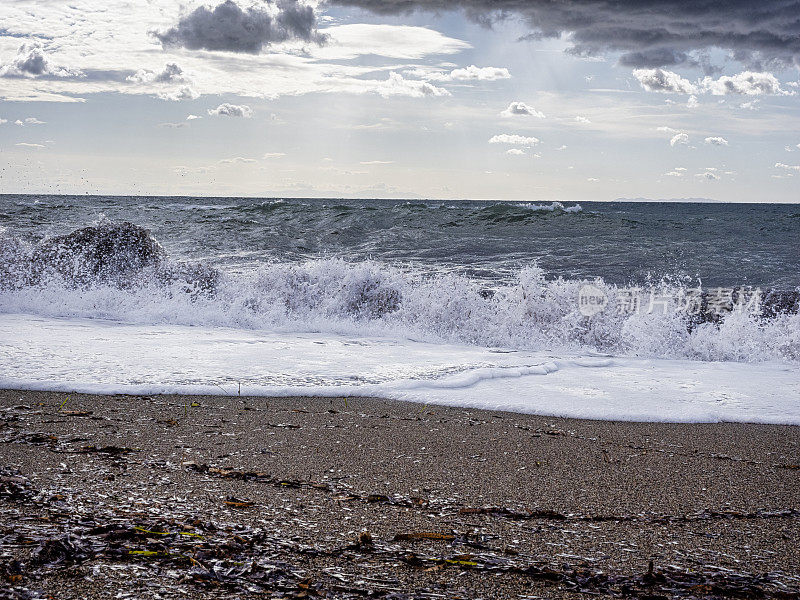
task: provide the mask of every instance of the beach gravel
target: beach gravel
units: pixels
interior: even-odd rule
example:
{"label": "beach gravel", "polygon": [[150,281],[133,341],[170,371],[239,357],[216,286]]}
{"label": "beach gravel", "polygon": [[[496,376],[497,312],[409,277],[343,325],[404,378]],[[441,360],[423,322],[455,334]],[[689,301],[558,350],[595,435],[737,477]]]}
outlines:
{"label": "beach gravel", "polygon": [[579,420],[358,398],[276,398],[92,395],[0,390],[0,598],[478,598],[681,597],[800,597],[800,427],[727,423],[705,424],[635,423]]}

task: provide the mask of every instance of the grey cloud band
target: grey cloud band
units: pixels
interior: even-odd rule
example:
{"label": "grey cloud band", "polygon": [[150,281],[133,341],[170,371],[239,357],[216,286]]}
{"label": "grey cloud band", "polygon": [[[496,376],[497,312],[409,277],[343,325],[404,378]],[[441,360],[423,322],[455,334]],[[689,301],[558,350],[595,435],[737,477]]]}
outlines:
{"label": "grey cloud band", "polygon": [[800,0],[769,0],[755,2],[751,0],[670,0],[655,2],[635,0],[578,0],[568,1],[540,0],[329,0],[330,5],[359,7],[378,14],[393,14],[422,10],[436,11],[463,10],[476,21],[488,24],[515,15],[527,21],[533,31],[526,37],[533,39],[551,38],[570,33],[571,52],[579,55],[592,56],[611,51],[621,53],[620,63],[626,66],[642,68],[693,64],[709,71],[715,70],[703,52],[712,48],[719,48],[730,52],[736,60],[755,70],[800,67]]}

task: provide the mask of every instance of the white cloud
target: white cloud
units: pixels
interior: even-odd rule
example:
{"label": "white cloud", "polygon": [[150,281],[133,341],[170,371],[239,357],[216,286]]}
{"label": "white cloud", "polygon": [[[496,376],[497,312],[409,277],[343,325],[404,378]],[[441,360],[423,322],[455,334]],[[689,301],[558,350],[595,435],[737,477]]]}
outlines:
{"label": "white cloud", "polygon": [[224,103],[213,109],[208,109],[208,114],[212,116],[225,116],[234,117],[251,118],[255,112],[247,105],[236,105],[228,103]]}
{"label": "white cloud", "polygon": [[488,67],[478,67],[473,64],[465,68],[460,68],[452,70],[449,74],[449,80],[456,81],[478,80],[483,81],[493,81],[501,79],[507,79],[511,77],[508,68]]}
{"label": "white cloud", "polygon": [[665,174],[666,176],[679,177],[684,177],[685,173],[682,171],[673,170],[666,173]]}
{"label": "white cloud", "polygon": [[525,151],[521,149],[515,148],[513,148],[506,151],[506,154],[519,156],[521,155],[525,155]]}
{"label": "white cloud", "polygon": [[560,151],[562,151],[567,149],[567,147],[566,145],[562,145],[555,150]]}
{"label": "white cloud", "polygon": [[532,146],[537,144],[541,141],[535,137],[530,137],[513,134],[498,134],[489,139],[489,144],[503,144],[527,146]]}
{"label": "white cloud", "polygon": [[681,77],[676,73],[658,68],[653,69],[634,69],[633,75],[645,90],[650,91],[664,93],[671,93],[694,94],[698,93],[697,87],[688,80]]}
{"label": "white cloud", "polygon": [[217,167],[214,165],[210,165],[208,166],[191,167],[185,166],[176,166],[172,168],[173,172],[179,175],[184,176],[191,174],[207,174],[216,171]]}
{"label": "white cloud", "polygon": [[783,163],[779,162],[775,164],[775,168],[778,168],[791,171],[800,171],[800,165],[790,165]]}
{"label": "white cloud", "polygon": [[544,119],[545,115],[541,112],[521,101],[512,101],[505,110],[499,114],[504,117],[523,116],[533,116],[537,118]]}
{"label": "white cloud", "polygon": [[470,81],[474,80],[481,81],[493,81],[503,79],[508,79],[512,76],[507,68],[491,67],[478,67],[474,64],[464,68],[458,68],[451,71],[440,80],[436,75],[432,79],[444,81]]}
{"label": "white cloud", "polygon": [[9,121],[6,119],[0,118],[0,125],[7,123]]}
{"label": "white cloud", "polygon": [[793,95],[797,92],[782,89],[779,81],[773,74],[766,72],[754,72],[746,71],[730,76],[722,76],[716,79],[709,75],[694,83],[674,72],[657,68],[655,69],[637,69],[633,71],[633,75],[645,90],[653,92],[691,94],[695,99],[690,98],[687,104],[690,108],[697,106],[696,94],[707,93],[714,95]]}
{"label": "white cloud", "polygon": [[313,58],[319,60],[347,60],[366,55],[374,55],[403,60],[418,60],[431,55],[454,54],[472,47],[468,42],[446,36],[435,30],[417,26],[356,23],[325,28],[325,32],[329,37],[328,43],[321,48],[313,47],[307,50]]}
{"label": "white cloud", "polygon": [[22,142],[20,143],[14,144],[19,147],[34,149],[41,149],[46,147],[42,144],[34,143],[29,143]]}
{"label": "white cloud", "polygon": [[578,115],[580,116],[575,116],[575,121],[579,123],[586,124],[590,124],[591,122],[587,117]]}
{"label": "white cloud", "polygon": [[699,106],[699,103],[696,95],[691,95],[688,99],[686,104],[688,108],[695,108]]}
{"label": "white cloud", "polygon": [[250,164],[258,162],[255,159],[242,157],[232,157],[234,158],[223,159],[219,161],[219,164]]}
{"label": "white cloud", "polygon": [[45,124],[45,122],[38,119],[34,117],[29,117],[22,120],[17,120],[13,123],[18,126],[33,125],[38,125]]}
{"label": "white cloud", "polygon": [[396,161],[370,160],[368,161],[361,161],[360,164],[363,165],[385,165],[392,164]]}
{"label": "white cloud", "polygon": [[657,131],[672,134],[679,133],[679,130],[666,126],[661,126],[656,128]]}
{"label": "white cloud", "polygon": [[457,68],[450,71],[443,71],[435,69],[425,68],[421,68],[409,69],[405,71],[408,75],[431,81],[441,82],[462,81],[493,81],[510,78],[511,76],[507,68],[491,67],[478,67],[475,65],[471,65],[463,68]]}
{"label": "white cloud", "polygon": [[675,135],[670,139],[670,145],[674,147],[679,144],[688,144],[689,140],[688,134],[684,133],[679,133]]}
{"label": "white cloud", "polygon": [[189,83],[190,81],[181,68],[175,63],[168,63],[162,71],[156,72],[145,69],[141,69],[134,74],[127,77],[126,80],[135,83],[143,84],[164,83]]}
{"label": "white cloud", "polygon": [[279,159],[285,156],[287,154],[280,152],[271,152],[269,153],[265,153],[262,158],[268,160],[273,159]]}
{"label": "white cloud", "polygon": [[173,101],[193,100],[198,98],[200,94],[190,86],[183,86],[180,88],[171,92],[162,92],[158,94],[158,97],[164,100]]}
{"label": "white cloud", "polygon": [[711,137],[707,137],[703,140],[706,144],[720,146],[729,146],[728,140],[722,137],[716,136]]}
{"label": "white cloud", "polygon": [[61,66],[54,65],[46,54],[41,42],[35,41],[25,43],[19,47],[17,55],[11,62],[0,66],[0,77],[19,77],[23,78],[52,77],[59,78],[80,77],[84,75],[81,71]]}
{"label": "white cloud", "polygon": [[[386,81],[387,71],[407,68],[406,64],[388,64],[385,59],[421,60],[459,52],[472,47],[468,42],[450,37],[427,27],[363,23],[326,27],[329,43],[320,47],[297,39],[268,46],[259,54],[212,51],[192,52],[180,47],[154,51],[154,41],[146,32],[167,30],[178,21],[178,6],[174,0],[151,0],[146,3],[131,3],[126,0],[107,0],[100,10],[87,0],[67,3],[39,0],[0,1],[0,27],[8,30],[8,35],[0,35],[0,67],[8,77],[0,88],[0,100],[13,101],[84,102],[87,95],[105,93],[163,96],[168,99],[192,98],[190,90],[166,90],[163,83],[135,83],[125,79],[133,74],[131,66],[142,71],[145,80],[163,72],[165,63],[179,64],[184,75],[191,73],[191,92],[202,95],[220,95],[271,99],[313,93],[336,94],[373,94],[417,96],[448,95],[436,84],[431,88],[420,83],[392,89]],[[26,65],[25,76],[10,67],[19,45],[19,39],[13,36],[47,39],[42,49],[47,55],[44,69]],[[191,12],[202,0],[184,3]],[[242,6],[268,3],[250,0],[238,3]],[[211,11],[221,0],[208,1]],[[369,61],[352,60],[368,55]],[[449,64],[447,69],[455,69],[459,65]]]}
{"label": "white cloud", "polygon": [[779,80],[771,73],[762,73],[745,71],[732,76],[722,76],[717,79],[707,76],[701,82],[703,89],[714,95],[726,95],[730,94],[745,95],[791,95],[795,93],[782,89]]}
{"label": "white cloud", "polygon": [[193,120],[202,119],[202,117],[197,115],[191,114],[187,116],[186,120],[189,121]]}
{"label": "white cloud", "polygon": [[711,181],[716,180],[720,180],[720,177],[714,173],[710,171],[706,171],[706,172],[696,174],[695,177]]}
{"label": "white cloud", "polygon": [[397,72],[391,71],[387,80],[381,82],[369,81],[361,81],[365,91],[376,93],[383,97],[400,96],[406,96],[418,98],[425,97],[430,97],[449,96],[450,92],[443,88],[434,86],[426,81],[410,80],[405,78]]}

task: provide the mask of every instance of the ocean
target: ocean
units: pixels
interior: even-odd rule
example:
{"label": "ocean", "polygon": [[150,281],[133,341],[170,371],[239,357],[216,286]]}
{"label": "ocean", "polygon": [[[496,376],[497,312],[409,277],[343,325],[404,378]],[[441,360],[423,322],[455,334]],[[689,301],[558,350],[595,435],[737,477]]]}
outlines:
{"label": "ocean", "polygon": [[502,202],[241,198],[5,196],[0,196],[0,387],[142,394],[161,392],[268,395],[373,395],[424,402],[594,418],[689,421],[740,420],[800,424],[800,205],[700,203]]}

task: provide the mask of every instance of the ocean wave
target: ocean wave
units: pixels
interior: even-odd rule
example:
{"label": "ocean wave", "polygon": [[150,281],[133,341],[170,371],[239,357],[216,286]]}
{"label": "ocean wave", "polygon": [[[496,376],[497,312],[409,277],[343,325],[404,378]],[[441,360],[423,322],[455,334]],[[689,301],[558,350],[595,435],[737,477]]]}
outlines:
{"label": "ocean wave", "polygon": [[549,204],[523,203],[502,202],[490,204],[473,209],[456,218],[452,223],[462,224],[466,222],[473,222],[480,225],[523,225],[534,221],[576,215],[582,213],[582,207],[578,204],[566,206],[559,202],[553,202]]}
{"label": "ocean wave", "polygon": [[[465,217],[479,217],[489,215],[517,215],[522,218],[533,217],[538,213],[575,214],[584,211],[580,204],[565,205],[561,202],[555,201],[548,203],[512,202],[508,201],[504,202],[480,203],[472,207],[459,206],[439,201],[404,201],[383,207],[368,203],[349,203],[332,201],[306,202],[288,202],[282,199],[272,199],[254,203],[246,203],[228,207],[233,208],[244,214],[253,213],[270,213],[284,211],[299,214],[320,211],[323,215],[327,212],[352,214],[356,216],[362,213],[378,211],[387,209],[394,213],[414,215],[429,211],[463,211]],[[210,208],[205,205],[198,208]]]}
{"label": "ocean wave", "polygon": [[560,202],[555,201],[548,204],[525,203],[515,204],[519,207],[534,211],[544,211],[548,212],[561,211],[567,213],[579,213],[583,210],[580,204],[575,204],[570,206],[566,206]]}
{"label": "ocean wave", "polygon": [[[588,351],[647,357],[754,362],[778,359],[800,362],[800,316],[797,312],[800,290],[774,292],[767,307],[754,305],[719,316],[681,312],[676,300],[664,300],[658,311],[628,313],[612,309],[625,301],[626,289],[598,280],[551,279],[535,265],[518,270],[509,282],[491,286],[461,274],[424,274],[373,261],[351,262],[336,258],[292,263],[274,262],[248,273],[227,273],[204,265],[172,262],[149,232],[134,225],[105,222],[32,246],[0,231],[0,312],[60,317],[102,318],[132,323],[219,326],[275,331],[313,331],[368,336],[376,335],[514,349]],[[607,299],[609,308],[589,317],[581,313],[578,298],[588,284]],[[651,284],[642,294],[677,299],[686,291],[678,284],[663,281]]]}

